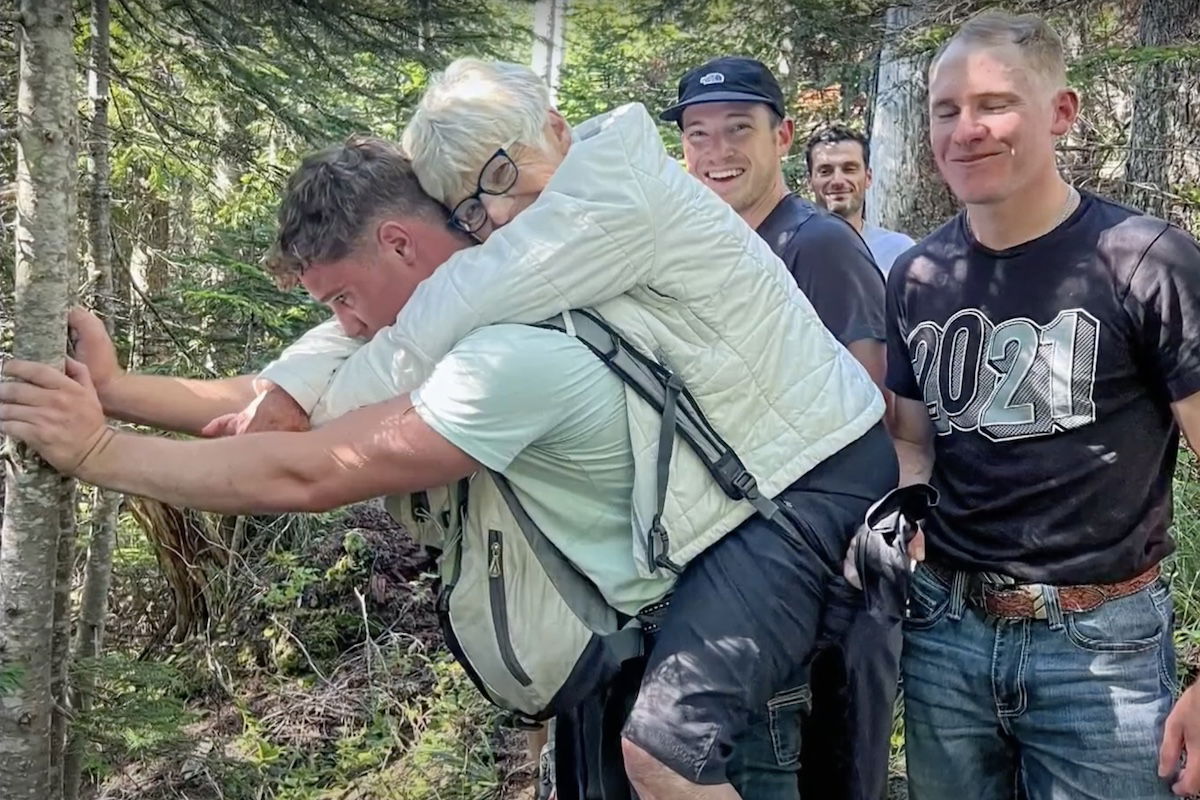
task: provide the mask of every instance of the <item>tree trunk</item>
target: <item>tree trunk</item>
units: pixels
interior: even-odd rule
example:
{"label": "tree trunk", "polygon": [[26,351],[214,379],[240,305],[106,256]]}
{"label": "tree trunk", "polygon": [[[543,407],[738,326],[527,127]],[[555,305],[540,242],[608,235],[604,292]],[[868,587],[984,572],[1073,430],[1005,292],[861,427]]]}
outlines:
{"label": "tree trunk", "polygon": [[532,70],[550,86],[551,100],[554,103],[565,52],[565,34],[568,0],[537,0],[534,5],[533,14],[533,33]]}
{"label": "tree trunk", "polygon": [[[89,132],[90,176],[91,188],[88,212],[89,284],[92,288],[92,305],[103,317],[110,336],[115,332],[115,300],[112,262],[110,138],[107,120],[109,91],[109,36],[110,14],[108,0],[92,0],[91,34],[88,88],[92,111]],[[89,544],[84,574],[72,660],[79,667],[70,694],[69,706],[76,715],[89,712],[95,687],[94,672],[89,665],[101,654],[121,494],[97,488],[93,500]],[[73,729],[64,755],[63,778],[63,800],[76,800],[80,791],[85,742],[78,729]]]}
{"label": "tree trunk", "polygon": [[129,367],[136,370],[146,364],[155,364],[163,354],[162,340],[164,335],[158,328],[159,324],[147,305],[168,290],[168,265],[164,256],[170,244],[169,203],[156,195],[151,187],[146,187],[138,202],[141,207],[136,217],[138,227],[131,248],[129,267],[131,285],[130,304],[131,309]]}
{"label": "tree trunk", "polygon": [[76,546],[76,482],[72,479],[63,478],[60,485],[59,530],[54,589],[54,628],[52,650],[52,679],[51,688],[54,707],[51,725],[51,786],[55,796],[60,796],[63,783],[63,761],[71,712],[68,683],[71,635],[71,604]]}
{"label": "tree trunk", "polygon": [[93,305],[104,317],[109,334],[113,334],[116,295],[114,285],[111,219],[111,167],[109,159],[110,135],[108,123],[109,89],[109,31],[110,17],[108,0],[93,0],[91,18],[90,64],[88,74],[88,89],[91,112],[88,141],[90,189],[88,212],[88,249],[90,256],[88,283],[91,289]]}
{"label": "tree trunk", "polygon": [[[18,35],[20,54],[17,137],[18,149],[14,355],[62,367],[65,352],[68,285],[75,266],[75,67],[72,40],[72,3],[67,0],[21,0]],[[0,697],[0,782],[6,800],[55,800],[61,789],[51,785],[52,654],[54,622],[54,581],[60,529],[61,477],[24,446],[10,447],[6,468],[6,505],[0,545],[0,672],[8,688]]]}
{"label": "tree trunk", "polygon": [[[70,707],[77,716],[90,711],[95,685],[94,672],[90,663],[101,654],[107,613],[107,601],[111,580],[113,552],[116,544],[116,532],[122,495],[97,488],[93,505],[90,537],[74,645],[74,663],[78,667],[75,680],[71,688]],[[80,792],[86,742],[78,730],[72,730],[64,756],[63,783],[63,800],[76,800]]]}
{"label": "tree trunk", "polygon": [[927,12],[920,4],[909,6],[892,6],[886,11],[885,37],[881,52],[872,114],[871,149],[872,184],[866,196],[866,216],[869,223],[902,232],[919,239],[957,211],[953,198],[935,167],[929,143],[926,75],[930,54],[910,54],[907,39],[926,19]]}
{"label": "tree trunk", "polygon": [[[1138,66],[1133,83],[1133,110],[1126,169],[1127,199],[1135,207],[1185,226],[1200,223],[1195,217],[1195,197],[1200,195],[1200,93],[1200,63],[1194,58],[1181,57],[1153,60]],[[1138,44],[1143,47],[1166,47],[1200,43],[1200,0],[1143,0],[1138,31]],[[1195,193],[1190,204],[1182,195],[1187,192]]]}

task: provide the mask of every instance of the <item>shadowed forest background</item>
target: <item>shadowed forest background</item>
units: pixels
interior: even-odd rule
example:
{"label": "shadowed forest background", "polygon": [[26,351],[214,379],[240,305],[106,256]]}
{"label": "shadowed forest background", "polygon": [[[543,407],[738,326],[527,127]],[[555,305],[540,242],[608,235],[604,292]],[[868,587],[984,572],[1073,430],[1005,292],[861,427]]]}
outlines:
{"label": "shadowed forest background", "polygon": [[[280,188],[303,154],[360,131],[397,139],[430,74],[457,56],[474,54],[534,64],[556,85],[557,106],[572,123],[632,100],[657,111],[671,103],[682,72],[718,54],[754,55],[776,70],[797,123],[797,145],[784,167],[794,189],[805,190],[804,139],[822,122],[847,121],[871,134],[875,185],[868,199],[870,220],[919,238],[956,210],[929,159],[925,138],[924,69],[931,53],[959,22],[991,2],[935,0],[890,4],[874,0],[667,0],[314,0],[92,0],[63,21],[76,57],[61,88],[76,97],[77,162],[62,165],[78,181],[78,236],[66,243],[79,264],[66,279],[73,298],[104,313],[128,369],[204,377],[242,374],[260,367],[325,314],[304,292],[278,290],[259,266],[272,237]],[[219,517],[61,482],[52,508],[53,531],[39,540],[56,579],[38,590],[52,596],[53,788],[50,797],[313,800],[517,797],[534,774],[518,733],[505,729],[442,647],[432,609],[432,562],[380,509],[365,505],[326,515]],[[1073,184],[1118,198],[1200,233],[1200,0],[1030,0],[1000,6],[1047,15],[1065,38],[1071,79],[1084,98],[1080,122],[1061,145],[1060,164]],[[58,317],[66,308],[30,305],[15,312],[18,81],[46,79],[19,71],[20,16],[38,2],[0,13],[0,353],[12,353],[16,313]],[[1177,599],[1181,678],[1189,682],[1200,665],[1200,481],[1194,459],[1183,452],[1176,488],[1178,552],[1168,560]],[[6,739],[23,734],[0,712],[0,797],[22,778],[3,767]],[[27,684],[0,649],[0,704]],[[664,142],[678,155],[678,131],[663,125]],[[895,772],[902,775],[903,735],[897,726]],[[11,461],[5,515],[15,513]]]}

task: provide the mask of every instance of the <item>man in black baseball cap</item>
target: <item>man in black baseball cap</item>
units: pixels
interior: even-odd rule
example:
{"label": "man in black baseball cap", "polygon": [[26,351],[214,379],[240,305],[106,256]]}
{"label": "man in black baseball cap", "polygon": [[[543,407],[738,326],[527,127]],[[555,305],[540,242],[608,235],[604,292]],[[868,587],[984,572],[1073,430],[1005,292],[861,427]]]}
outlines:
{"label": "man in black baseball cap", "polygon": [[[869,372],[882,391],[885,372],[884,281],[862,238],[844,219],[821,210],[788,189],[781,165],[794,140],[794,124],[787,116],[783,93],[771,71],[761,62],[745,57],[720,57],[689,71],[679,82],[677,102],[659,116],[680,126],[687,170],[725,200],[772,246],[826,325]],[[818,654],[811,673],[813,711],[803,726],[801,796],[848,800],[877,800],[885,791],[892,713],[899,671],[899,631],[884,629],[862,610],[842,646]],[[786,767],[794,753],[779,751],[780,727],[800,726],[798,709],[775,702],[770,713],[775,741],[742,743],[741,752],[765,754],[774,747],[779,766]],[[756,736],[761,729],[751,727],[748,737]]]}
{"label": "man in black baseball cap", "polygon": [[661,120],[679,123],[684,109],[695,104],[721,102],[751,102],[764,103],[781,118],[787,117],[782,91],[770,70],[759,61],[744,57],[728,56],[714,59],[686,73],[680,81],[678,87],[678,102],[660,114]]}

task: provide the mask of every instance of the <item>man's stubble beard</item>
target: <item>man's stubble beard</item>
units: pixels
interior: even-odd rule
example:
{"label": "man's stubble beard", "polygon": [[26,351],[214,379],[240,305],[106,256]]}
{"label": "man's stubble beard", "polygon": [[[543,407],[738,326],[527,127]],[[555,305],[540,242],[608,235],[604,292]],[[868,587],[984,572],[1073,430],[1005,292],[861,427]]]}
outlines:
{"label": "man's stubble beard", "polygon": [[865,197],[856,195],[854,199],[843,208],[837,209],[833,209],[825,208],[835,214],[849,221],[862,213],[865,203]]}

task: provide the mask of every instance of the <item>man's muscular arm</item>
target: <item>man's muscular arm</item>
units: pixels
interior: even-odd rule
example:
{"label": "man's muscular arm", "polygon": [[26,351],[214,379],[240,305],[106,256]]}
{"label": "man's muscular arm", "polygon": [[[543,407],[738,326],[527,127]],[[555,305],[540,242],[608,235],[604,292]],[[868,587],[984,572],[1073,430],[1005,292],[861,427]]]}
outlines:
{"label": "man's muscular arm", "polygon": [[1200,391],[1187,398],[1172,405],[1172,410],[1187,444],[1195,454],[1200,455]]}
{"label": "man's muscular arm", "polygon": [[[1189,796],[1200,792],[1200,692],[1194,684],[1182,694],[1166,721],[1160,754],[1159,775],[1174,780],[1172,789],[1177,796]],[[1200,444],[1200,391],[1172,404],[1172,410],[1184,436],[1194,451]],[[1185,766],[1180,770],[1181,759],[1185,761]]]}
{"label": "man's muscular arm", "polygon": [[103,322],[90,311],[77,307],[69,311],[68,322],[76,358],[87,366],[106,414],[119,420],[149,425],[168,430],[197,434],[216,417],[242,409],[255,398],[254,376],[248,375],[212,380],[201,380],[124,372],[119,365],[115,349]]}
{"label": "man's muscular arm", "polygon": [[894,399],[894,414],[892,434],[900,467],[900,486],[928,482],[931,476],[934,461],[933,432],[926,408],[922,402],[896,395]]}
{"label": "man's muscular arm", "polygon": [[254,376],[246,375],[223,379],[201,380],[121,372],[96,388],[107,415],[119,420],[152,426],[160,429],[198,435],[213,418],[241,410],[255,398]]}
{"label": "man's muscular arm", "polygon": [[[871,338],[851,342],[846,345],[848,350],[863,367],[884,396],[890,410],[892,404],[891,392],[887,390],[885,383],[886,371],[886,350],[884,341]],[[890,412],[887,419],[890,428]]]}
{"label": "man's muscular arm", "polygon": [[99,486],[158,499],[171,504],[224,513],[266,513],[292,511],[320,511],[379,496],[409,492],[450,483],[475,472],[479,464],[434,431],[414,412],[407,396],[359,409],[317,430],[303,433],[265,433],[203,441],[184,441],[119,432],[107,427],[86,366],[68,359],[66,374],[42,364],[15,360],[4,363],[3,375],[20,380],[0,383],[0,432],[26,441],[60,471]]}

